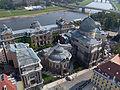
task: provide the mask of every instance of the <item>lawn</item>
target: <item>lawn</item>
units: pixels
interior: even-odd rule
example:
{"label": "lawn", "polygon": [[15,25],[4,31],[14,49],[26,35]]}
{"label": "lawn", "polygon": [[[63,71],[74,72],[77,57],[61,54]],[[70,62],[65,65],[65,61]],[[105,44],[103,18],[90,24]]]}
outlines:
{"label": "lawn", "polygon": [[[84,0],[86,1],[79,2],[77,3],[81,6],[84,6],[89,4],[90,3],[94,1],[92,0]],[[74,3],[73,3],[74,5],[76,4]]]}
{"label": "lawn", "polygon": [[73,71],[74,72],[75,72],[83,70],[83,68],[76,60],[73,64],[73,68],[74,66]]}
{"label": "lawn", "polygon": [[16,10],[10,11],[4,10],[0,10],[0,18],[3,17],[15,16],[24,15],[28,15],[40,13],[44,13],[47,12],[45,13],[49,12],[61,10],[65,10],[67,8],[57,7],[48,7],[44,10],[31,11],[25,10]]}
{"label": "lawn", "polygon": [[57,78],[48,76],[49,75],[42,74],[42,78],[43,78],[45,84],[55,81]]}
{"label": "lawn", "polygon": [[119,4],[115,2],[111,2],[113,3],[115,7],[117,7],[120,12],[120,4]]}

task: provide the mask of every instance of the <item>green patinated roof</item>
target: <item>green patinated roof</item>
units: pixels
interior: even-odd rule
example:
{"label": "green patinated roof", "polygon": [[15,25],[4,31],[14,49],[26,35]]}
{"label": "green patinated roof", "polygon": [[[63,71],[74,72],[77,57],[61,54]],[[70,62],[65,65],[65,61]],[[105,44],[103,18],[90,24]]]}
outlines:
{"label": "green patinated roof", "polygon": [[95,21],[90,17],[85,18],[83,21],[82,21],[80,26],[80,30],[82,30],[86,32],[95,32],[95,30],[94,30],[96,27]]}

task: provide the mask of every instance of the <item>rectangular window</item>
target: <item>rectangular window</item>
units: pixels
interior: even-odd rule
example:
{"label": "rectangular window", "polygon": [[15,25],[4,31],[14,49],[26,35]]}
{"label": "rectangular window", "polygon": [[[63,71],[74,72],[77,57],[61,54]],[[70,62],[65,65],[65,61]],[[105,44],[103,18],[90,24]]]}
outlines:
{"label": "rectangular window", "polygon": [[100,81],[98,78],[98,83]]}
{"label": "rectangular window", "polygon": [[101,83],[104,84],[104,82]]}
{"label": "rectangular window", "polygon": [[35,80],[31,80],[31,84],[35,84]]}

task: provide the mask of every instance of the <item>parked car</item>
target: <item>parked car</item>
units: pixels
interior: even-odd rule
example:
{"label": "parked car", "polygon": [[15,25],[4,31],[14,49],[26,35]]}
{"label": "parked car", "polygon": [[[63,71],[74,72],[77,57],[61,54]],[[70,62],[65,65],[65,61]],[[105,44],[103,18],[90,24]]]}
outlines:
{"label": "parked car", "polygon": [[72,79],[72,76],[67,76],[66,79],[68,81],[72,81],[73,77]]}

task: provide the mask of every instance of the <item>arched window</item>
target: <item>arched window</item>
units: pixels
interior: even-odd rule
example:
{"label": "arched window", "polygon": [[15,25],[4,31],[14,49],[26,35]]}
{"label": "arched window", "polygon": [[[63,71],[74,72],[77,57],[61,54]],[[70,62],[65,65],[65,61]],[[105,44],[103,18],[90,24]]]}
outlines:
{"label": "arched window", "polygon": [[56,65],[56,69],[60,68],[59,67],[59,65]]}

